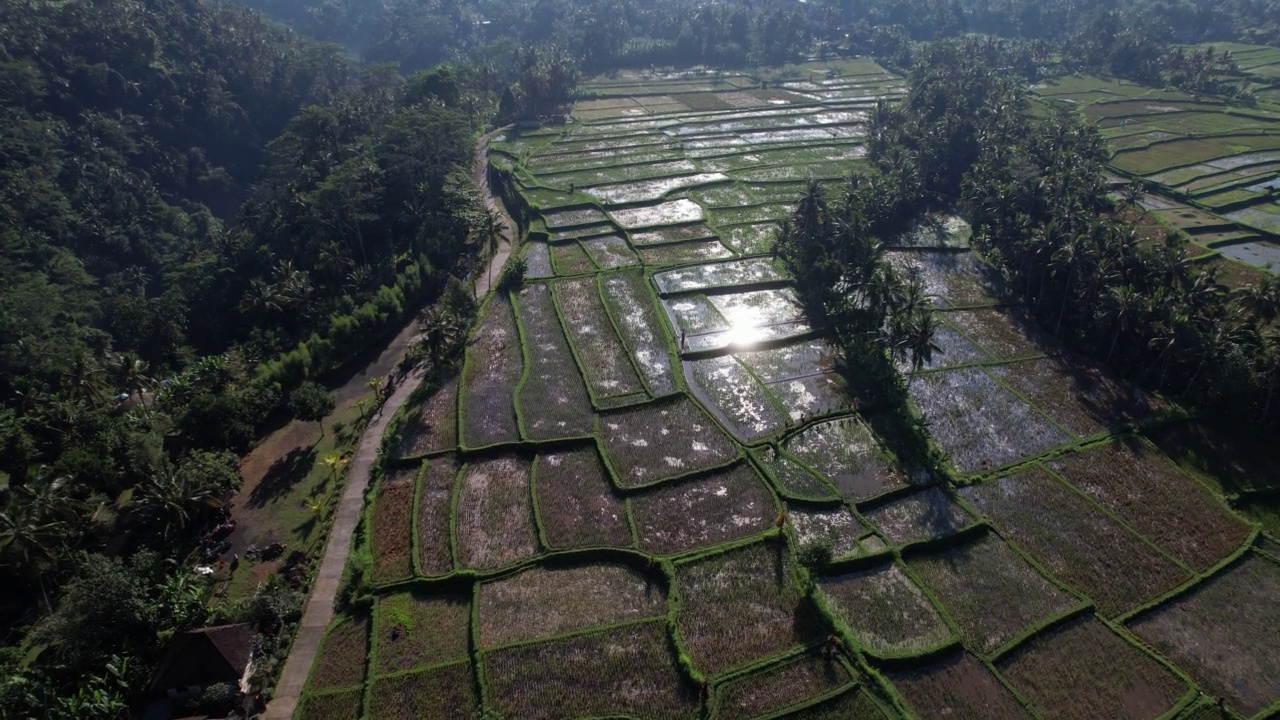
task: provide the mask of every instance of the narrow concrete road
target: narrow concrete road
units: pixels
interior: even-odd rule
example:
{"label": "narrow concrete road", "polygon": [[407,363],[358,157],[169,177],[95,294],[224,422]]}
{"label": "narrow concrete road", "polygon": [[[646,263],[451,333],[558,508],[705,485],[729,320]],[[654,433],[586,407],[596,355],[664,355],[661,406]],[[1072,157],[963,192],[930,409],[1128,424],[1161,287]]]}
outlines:
{"label": "narrow concrete road", "polygon": [[[389,421],[424,379],[421,371],[415,371],[399,383],[367,426],[351,461],[348,477],[325,545],[324,554],[306,605],[301,623],[271,700],[262,716],[266,720],[289,720],[293,717],[311,667],[317,655],[325,630],[334,618],[334,603],[350,553],[352,537],[360,518],[366,492],[383,434]],[[502,244],[491,260],[487,271],[475,280],[475,294],[482,298],[490,289],[489,273],[496,279],[512,250],[513,224],[501,202],[493,196],[487,177],[487,152],[490,133],[480,138],[475,155],[475,177],[488,207],[501,215],[504,230]],[[375,365],[394,368],[416,330],[416,321],[399,334]]]}
{"label": "narrow concrete road", "polygon": [[515,224],[508,214],[501,200],[495,196],[490,186],[487,161],[489,140],[495,134],[503,131],[507,128],[500,128],[482,136],[477,144],[473,165],[474,179],[480,191],[487,208],[498,213],[503,227],[502,240],[488,267],[488,271],[477,278],[475,286],[476,297],[482,297],[487,294],[491,286],[490,275],[496,281],[513,248],[512,240],[515,236]]}
{"label": "narrow concrete road", "polygon": [[352,536],[361,516],[365,493],[383,433],[392,416],[422,381],[422,373],[415,371],[397,386],[365,429],[349,467],[349,474],[326,543],[323,557],[296,636],[276,687],[274,695],[263,716],[268,720],[287,720],[293,716],[311,666],[318,652],[324,633],[334,616],[334,603],[350,553]]}

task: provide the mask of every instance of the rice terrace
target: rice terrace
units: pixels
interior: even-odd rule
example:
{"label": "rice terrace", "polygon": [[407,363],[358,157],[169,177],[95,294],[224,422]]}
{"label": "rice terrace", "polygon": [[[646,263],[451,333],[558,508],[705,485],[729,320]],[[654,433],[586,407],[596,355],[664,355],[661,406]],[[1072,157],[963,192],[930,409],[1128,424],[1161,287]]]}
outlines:
{"label": "rice terrace", "polygon": [[6,0],[0,12],[0,720],[1280,720],[1280,0]]}
{"label": "rice terrace", "polygon": [[[796,228],[811,181],[836,189],[868,153],[870,117],[906,94],[906,79],[865,58],[805,64],[762,78],[728,71],[624,71],[584,82],[566,123],[500,130],[489,146],[490,177],[520,227],[524,286],[483,299],[460,373],[423,386],[391,424],[352,559],[350,599],[326,635],[295,715],[302,720],[373,718],[1014,718],[1270,718],[1280,712],[1280,518],[1206,470],[1198,426],[1178,407],[1178,391],[1146,392],[1055,337],[1056,303],[1037,308],[974,247],[969,223],[953,214],[932,214],[882,249],[887,266],[919,287],[936,323],[929,357],[895,356],[903,407],[876,400],[829,319],[817,315],[776,244],[783,223]],[[1133,183],[1140,227],[1190,235],[1176,250],[1237,288],[1264,282],[1280,255],[1274,193],[1280,166],[1280,104],[1228,109],[1187,94],[1087,76],[1063,76],[1035,85],[1036,107],[1066,109],[1099,124],[1112,153],[1107,180],[1119,196]],[[1106,355],[1137,357],[1123,342],[1117,314],[1098,335]]]}

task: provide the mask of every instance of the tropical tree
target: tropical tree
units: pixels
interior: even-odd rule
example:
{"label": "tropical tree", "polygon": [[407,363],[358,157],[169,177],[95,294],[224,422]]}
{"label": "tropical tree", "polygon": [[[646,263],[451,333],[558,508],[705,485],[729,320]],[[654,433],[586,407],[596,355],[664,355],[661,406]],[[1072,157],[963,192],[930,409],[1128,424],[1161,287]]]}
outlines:
{"label": "tropical tree", "polygon": [[1101,319],[1112,327],[1111,337],[1104,362],[1110,364],[1121,337],[1129,332],[1138,314],[1143,308],[1143,298],[1131,284],[1109,287],[1102,303]]}
{"label": "tropical tree", "polygon": [[481,215],[481,222],[479,233],[485,248],[488,259],[488,283],[492,284],[493,261],[504,238],[504,232],[505,228],[500,215],[494,209],[486,208]]}
{"label": "tropical tree", "polygon": [[913,373],[912,378],[926,365],[932,362],[933,354],[942,350],[934,341],[936,330],[936,320],[931,308],[927,307],[919,307],[912,315],[912,319],[909,326],[910,330],[907,340],[911,356],[911,362]]}
{"label": "tropical tree", "polygon": [[221,496],[216,489],[207,485],[192,483],[166,461],[142,482],[135,487],[128,500],[128,505],[134,515],[145,524],[158,528],[162,536],[167,539],[183,532],[201,507],[214,508],[221,506]]}
{"label": "tropical tree", "polygon": [[423,337],[422,342],[433,370],[441,369],[442,361],[465,336],[465,325],[460,317],[441,304],[437,304],[425,311],[422,318]]}
{"label": "tropical tree", "polygon": [[134,353],[122,353],[118,359],[116,367],[116,382],[123,387],[132,395],[136,395],[143,407],[147,407],[144,390],[155,382],[149,375],[150,365]]}
{"label": "tropical tree", "polygon": [[1261,361],[1262,368],[1267,388],[1262,413],[1262,418],[1264,422],[1269,419],[1277,386],[1280,382],[1280,329],[1272,328],[1264,337],[1264,351]]}
{"label": "tropical tree", "polygon": [[36,582],[47,612],[52,612],[47,581],[66,560],[77,539],[78,522],[83,513],[83,505],[70,494],[71,484],[68,478],[54,475],[49,467],[42,467],[33,481],[11,488],[7,501],[0,508],[0,565]]}
{"label": "tropical tree", "polygon": [[333,413],[336,406],[336,400],[333,394],[317,383],[310,381],[305,381],[289,395],[288,406],[290,411],[296,418],[305,422],[317,422],[320,430],[320,438],[324,437],[323,420]]}

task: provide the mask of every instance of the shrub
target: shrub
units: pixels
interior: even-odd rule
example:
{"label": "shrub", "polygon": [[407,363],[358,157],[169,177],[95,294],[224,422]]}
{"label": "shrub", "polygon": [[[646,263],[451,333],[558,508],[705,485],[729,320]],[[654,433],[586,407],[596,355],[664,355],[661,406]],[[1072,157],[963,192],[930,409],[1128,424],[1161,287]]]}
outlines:
{"label": "shrub", "polygon": [[527,261],[523,257],[513,256],[505,265],[498,280],[497,289],[501,292],[509,293],[517,291],[523,287],[524,278],[528,268]]}
{"label": "shrub", "polygon": [[822,538],[802,544],[797,551],[797,558],[802,565],[813,568],[820,568],[829,564],[833,557],[833,545],[830,539]]}

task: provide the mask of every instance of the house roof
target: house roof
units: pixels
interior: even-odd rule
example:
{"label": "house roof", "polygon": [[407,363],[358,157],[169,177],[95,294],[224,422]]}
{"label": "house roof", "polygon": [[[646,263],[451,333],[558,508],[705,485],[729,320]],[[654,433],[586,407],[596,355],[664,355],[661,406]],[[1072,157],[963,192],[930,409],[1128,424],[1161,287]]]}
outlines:
{"label": "house roof", "polygon": [[194,685],[204,687],[218,683],[238,681],[243,675],[250,659],[255,631],[249,623],[204,628],[175,635],[151,688],[161,691],[171,688],[184,688]]}

